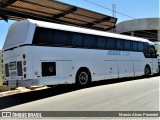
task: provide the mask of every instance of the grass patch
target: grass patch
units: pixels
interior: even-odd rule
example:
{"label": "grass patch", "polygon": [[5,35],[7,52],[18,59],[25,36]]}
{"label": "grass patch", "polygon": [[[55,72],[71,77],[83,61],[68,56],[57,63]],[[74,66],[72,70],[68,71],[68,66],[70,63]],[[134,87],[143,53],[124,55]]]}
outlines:
{"label": "grass patch", "polygon": [[11,88],[7,86],[0,86],[0,92],[3,92],[11,90]]}
{"label": "grass patch", "polygon": [[1,61],[2,57],[2,51],[0,51],[0,86],[4,85],[3,84],[2,75],[2,65]]}
{"label": "grass patch", "polygon": [[2,76],[2,62],[1,64],[2,56],[2,51],[0,51],[0,85],[1,87],[3,83]]}

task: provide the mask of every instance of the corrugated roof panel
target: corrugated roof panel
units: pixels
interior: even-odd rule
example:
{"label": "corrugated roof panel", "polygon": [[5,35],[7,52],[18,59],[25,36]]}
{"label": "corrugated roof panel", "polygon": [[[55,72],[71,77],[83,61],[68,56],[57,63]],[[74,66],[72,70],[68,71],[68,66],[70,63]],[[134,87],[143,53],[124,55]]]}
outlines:
{"label": "corrugated roof panel", "polygon": [[85,18],[82,16],[81,16],[74,14],[70,14],[66,15],[66,17],[73,18],[75,19],[84,21],[89,22],[95,21],[95,19],[91,18],[89,18],[85,17]]}
{"label": "corrugated roof panel", "polygon": [[[16,8],[16,10],[21,11],[21,12],[30,14],[34,15],[45,16],[43,17],[47,16],[46,17],[50,15],[43,12],[41,12],[38,10],[35,11],[27,9],[26,7],[26,9],[22,8]],[[15,9],[12,7],[7,7],[8,9],[13,10]]]}
{"label": "corrugated roof panel", "polygon": [[63,18],[59,18],[60,20],[64,20],[72,23],[81,24],[86,24],[86,22],[81,21],[77,21],[77,20],[64,17]]}
{"label": "corrugated roof panel", "polygon": [[113,17],[95,12],[81,8],[67,4],[53,0],[0,0],[0,11],[1,17],[4,16],[9,17],[9,19],[19,20],[19,18],[25,19],[28,18],[46,21],[49,22],[56,22],[66,24],[74,25],[79,26],[96,29],[102,30],[106,30],[106,28],[110,28],[111,29],[115,26],[117,19]]}
{"label": "corrugated roof panel", "polygon": [[76,9],[78,10],[74,13],[78,13],[85,16],[97,19],[97,18],[100,19],[104,18],[105,16],[94,12],[83,10],[85,9]]}
{"label": "corrugated roof panel", "polygon": [[57,10],[44,7],[40,6],[27,3],[24,4],[24,2],[18,1],[19,2],[14,2],[16,3],[12,4],[12,6],[16,6],[14,7],[25,9],[31,11],[37,11],[37,15],[39,11],[39,13],[44,13],[50,15],[58,14],[61,13],[61,12]]}
{"label": "corrugated roof panel", "polygon": [[50,0],[19,0],[25,3],[28,3],[34,5],[43,6],[44,8],[55,9],[63,10],[63,11],[70,8],[70,6],[65,4],[63,4],[59,2],[57,2],[53,0],[54,1]]}

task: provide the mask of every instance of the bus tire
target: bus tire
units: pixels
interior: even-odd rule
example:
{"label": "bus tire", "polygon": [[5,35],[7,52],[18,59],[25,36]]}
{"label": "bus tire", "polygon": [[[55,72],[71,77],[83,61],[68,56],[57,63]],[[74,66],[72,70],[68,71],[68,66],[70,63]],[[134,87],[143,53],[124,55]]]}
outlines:
{"label": "bus tire", "polygon": [[149,65],[146,65],[145,67],[144,74],[145,72],[145,76],[149,76],[151,73],[151,71]]}
{"label": "bus tire", "polygon": [[81,69],[77,72],[76,79],[76,85],[82,87],[88,86],[91,82],[91,75],[89,70],[87,69]]}

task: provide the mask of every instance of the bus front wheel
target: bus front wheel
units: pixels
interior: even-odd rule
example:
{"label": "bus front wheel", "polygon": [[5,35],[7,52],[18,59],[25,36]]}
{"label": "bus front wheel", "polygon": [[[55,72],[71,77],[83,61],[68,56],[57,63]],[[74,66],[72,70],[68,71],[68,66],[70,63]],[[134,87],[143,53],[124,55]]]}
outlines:
{"label": "bus front wheel", "polygon": [[151,67],[147,66],[145,68],[145,76],[149,76],[151,73],[150,68]]}

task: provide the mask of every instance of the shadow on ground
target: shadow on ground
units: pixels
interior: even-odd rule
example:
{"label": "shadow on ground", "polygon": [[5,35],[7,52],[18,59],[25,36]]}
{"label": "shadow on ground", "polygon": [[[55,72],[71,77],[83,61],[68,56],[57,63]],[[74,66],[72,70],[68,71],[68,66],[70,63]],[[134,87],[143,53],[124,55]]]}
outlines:
{"label": "shadow on ground", "polygon": [[[62,94],[78,90],[83,89],[85,88],[80,88],[76,87],[73,85],[62,85],[64,86],[60,85],[62,86],[57,86],[55,87],[42,90],[28,92],[26,93],[22,93],[9,96],[7,96],[0,98],[0,109],[4,109],[10,107],[22,104],[34,101],[42,99],[49,97],[51,97]],[[137,77],[135,78],[131,78],[115,79],[109,80],[96,82],[92,83],[89,87],[94,87],[104,85],[114,84],[123,82],[139,80],[145,77]],[[156,77],[157,75],[155,76],[150,76],[152,77]]]}

